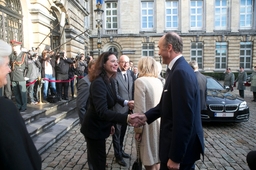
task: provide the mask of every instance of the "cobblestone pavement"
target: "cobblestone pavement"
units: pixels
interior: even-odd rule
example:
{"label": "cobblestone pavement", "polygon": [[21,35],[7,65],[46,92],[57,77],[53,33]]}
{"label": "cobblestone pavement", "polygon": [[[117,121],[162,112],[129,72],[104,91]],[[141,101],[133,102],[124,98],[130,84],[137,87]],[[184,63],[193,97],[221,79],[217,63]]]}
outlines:
{"label": "cobblestone pavement", "polygon": [[[204,162],[200,161],[196,162],[196,169],[205,170],[249,170],[249,169],[246,163],[246,155],[251,150],[256,149],[256,102],[251,102],[252,98],[252,92],[248,91],[249,87],[245,92],[245,99],[248,103],[250,108],[250,118],[248,122],[238,123],[233,123],[203,124],[205,139],[205,151]],[[84,170],[88,169],[86,150],[86,144],[83,135],[79,132],[80,125],[76,125],[72,130],[49,149],[41,155],[42,157],[42,170],[57,170],[61,169],[68,170]],[[130,169],[136,157],[135,141],[132,127],[129,127],[124,142],[125,152],[131,155],[131,159],[125,159],[128,167],[120,167],[115,161],[113,151],[112,139],[110,136],[106,141],[108,170]],[[233,93],[239,93],[236,89]]]}

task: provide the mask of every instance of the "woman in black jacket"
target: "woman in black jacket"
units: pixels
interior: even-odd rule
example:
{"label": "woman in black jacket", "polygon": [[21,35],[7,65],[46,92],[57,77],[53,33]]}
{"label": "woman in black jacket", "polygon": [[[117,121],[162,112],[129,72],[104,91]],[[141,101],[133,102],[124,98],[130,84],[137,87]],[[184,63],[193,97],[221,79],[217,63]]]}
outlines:
{"label": "woman in black jacket", "polygon": [[87,142],[87,149],[88,163],[91,167],[90,168],[97,170],[105,170],[106,160],[106,152],[105,139],[112,133],[113,128],[111,128],[114,123],[118,123],[125,124],[129,120],[129,116],[115,112],[111,108],[117,103],[123,106],[128,104],[132,109],[133,105],[133,101],[127,101],[122,99],[117,95],[114,81],[113,77],[115,77],[117,71],[118,65],[116,56],[111,52],[105,52],[100,55],[95,64],[95,69],[90,78],[91,84],[90,88],[89,105],[88,111],[85,115],[81,130]]}

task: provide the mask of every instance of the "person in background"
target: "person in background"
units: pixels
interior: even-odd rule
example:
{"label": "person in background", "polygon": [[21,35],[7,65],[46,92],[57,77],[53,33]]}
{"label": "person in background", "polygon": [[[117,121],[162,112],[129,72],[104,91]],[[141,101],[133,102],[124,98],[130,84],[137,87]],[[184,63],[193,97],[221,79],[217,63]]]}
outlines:
{"label": "person in background", "polygon": [[[41,78],[41,68],[42,70],[41,66],[41,63],[38,57],[38,55],[39,54],[35,53],[32,55],[32,60],[33,60],[36,66],[37,78]],[[34,93],[32,94],[34,94],[33,98],[34,96],[34,101],[36,102],[40,102],[39,93],[41,93],[40,89],[39,85],[40,87],[39,81],[36,81],[34,85]]]}
{"label": "person in background", "polygon": [[80,57],[78,61],[78,64],[77,69],[81,72],[83,77],[86,76],[87,73],[85,71],[87,68],[87,61],[85,60],[85,56],[83,52],[82,54],[81,52]]}
{"label": "person in background", "polygon": [[56,88],[56,84],[55,79],[56,81],[55,74],[55,68],[56,62],[55,57],[46,50],[45,49],[42,53],[41,64],[41,69],[42,67],[41,73],[41,77],[43,81],[44,79],[43,90],[43,96],[44,102],[46,102],[48,94],[49,94],[49,82],[50,84],[51,90],[51,94],[53,95],[57,94]]}
{"label": "person in background", "polygon": [[28,59],[27,54],[21,51],[21,44],[23,43],[13,40],[10,41],[13,49],[13,53],[10,57],[10,63],[12,71],[11,74],[11,81],[14,97],[15,95],[15,102],[17,107],[20,112],[25,112],[27,109],[27,95],[26,82],[25,77],[28,65]]}
{"label": "person in background", "polygon": [[162,66],[160,62],[156,62],[158,70],[158,77],[161,81],[164,87],[165,81],[165,77],[164,79],[161,75],[162,70]]}
{"label": "person in background", "polygon": [[76,77],[80,76],[79,73],[78,69],[77,68],[77,62],[73,59],[72,58],[73,63],[71,64],[70,65],[69,71],[68,72],[70,83],[71,92],[72,98],[74,98],[75,88],[74,90],[74,85],[78,78]]}
{"label": "person in background", "polygon": [[251,101],[256,102],[256,67],[255,65],[252,73],[250,76],[250,78],[248,82],[249,82],[251,83],[251,87],[250,88],[253,93],[253,100]]}
{"label": "person in background", "polygon": [[63,100],[69,100],[68,95],[69,80],[69,76],[68,71],[69,73],[70,64],[73,64],[73,61],[69,58],[67,58],[66,52],[60,52],[56,57],[56,68],[55,66],[56,72],[56,76],[57,80],[59,80],[62,82],[58,82],[57,85],[57,92],[60,102],[63,98]]}
{"label": "person in background", "polygon": [[167,64],[169,73],[167,77],[163,92],[162,93],[161,99],[158,105],[143,114],[134,113],[130,118],[140,118],[140,122],[138,119],[134,119],[132,126],[138,127],[144,125],[143,122],[150,124],[160,117],[161,117],[159,146],[160,168],[162,170],[176,169],[183,170],[191,170],[195,169],[195,162],[200,159],[201,154],[204,155],[204,134],[202,126],[201,117],[200,96],[199,87],[196,76],[191,67],[182,55],[183,45],[181,37],[176,32],[168,32],[160,38],[159,43],[158,41],[159,54],[162,58],[163,64]]}
{"label": "person in background", "polygon": [[134,64],[133,61],[130,61],[129,64],[129,70],[133,71]]}
{"label": "person in background", "polygon": [[232,73],[230,68],[227,68],[225,74],[224,80],[224,84],[223,84],[225,88],[228,87],[232,92],[233,90],[233,89],[235,78],[234,74]]}
{"label": "person in background", "polygon": [[34,86],[36,81],[38,77],[40,72],[39,72],[41,68],[40,69],[41,64],[40,63],[37,59],[37,54],[31,54],[28,61],[28,69],[26,77],[27,77],[30,79],[27,81],[29,85],[27,88],[29,100],[30,104],[32,104],[34,105],[38,103],[35,99],[34,96]]}
{"label": "person in background", "polygon": [[116,56],[111,52],[103,52],[98,58],[95,64],[95,68],[91,77],[90,78],[91,84],[90,88],[89,105],[88,109],[86,112],[80,131],[84,136],[86,140],[87,146],[87,154],[88,162],[94,170],[105,170],[106,162],[106,141],[105,139],[109,137],[109,135],[114,133],[113,127],[114,123],[118,123],[122,124],[129,123],[133,124],[140,119],[131,116],[113,111],[113,107],[117,102],[123,106],[128,105],[133,108],[134,101],[127,101],[120,98],[116,92],[115,82],[114,78],[116,74],[118,68],[118,64]]}
{"label": "person in background", "polygon": [[91,85],[90,78],[92,73],[94,69],[95,61],[96,60],[91,60],[88,64],[88,74],[84,77],[78,82],[77,91],[78,89],[77,98],[77,109],[80,122],[81,126],[85,115],[88,108],[89,103],[88,97],[89,99],[90,87],[90,83]]}
{"label": "person in background", "polygon": [[[135,78],[133,73],[129,68],[130,59],[127,55],[123,55],[121,56],[120,56],[118,64],[119,64],[119,67],[117,71],[115,79],[116,84],[117,94],[122,98],[126,100],[133,100],[134,94],[134,82]],[[124,139],[127,127],[127,126],[126,122],[125,124],[115,124],[115,132],[112,136],[113,141],[114,153],[116,160],[117,163],[122,166],[126,166],[126,163],[123,158],[130,158],[129,154],[125,153],[123,146]],[[113,108],[113,110],[119,113],[127,115],[130,114],[131,110],[128,106],[124,106],[124,107],[117,103]]]}
{"label": "person in background", "polygon": [[243,67],[240,67],[239,74],[238,72],[238,77],[236,78],[235,83],[238,82],[237,88],[239,91],[239,93],[240,97],[244,98],[244,91],[246,87],[245,88],[245,84],[247,79],[247,73],[245,72]]}
{"label": "person in background", "polygon": [[200,91],[200,98],[201,106],[201,110],[207,110],[207,106],[206,102],[207,96],[207,80],[206,76],[205,76],[199,72],[198,68],[198,64],[196,60],[193,60],[189,62],[189,64],[193,69],[196,75],[197,80],[199,85]]}
{"label": "person in background", "polygon": [[133,69],[133,71],[135,78],[138,78],[139,73],[138,70],[137,66],[134,66]]}
{"label": "person in background", "polygon": [[[0,142],[0,170],[41,170],[41,158],[27,130],[26,126],[22,117],[17,108],[11,100],[5,97],[0,97],[0,110],[1,108],[0,117],[0,137],[1,135]],[[11,54],[12,50],[11,46],[2,40],[0,40],[0,89],[7,83],[7,78],[6,80],[7,75],[11,72],[9,65],[9,55]]]}
{"label": "person in background", "polygon": [[[138,62],[139,78],[136,79],[134,85],[134,112],[137,113],[143,114],[150,109],[158,104],[160,100],[163,88],[163,85],[159,78],[158,79],[159,73],[157,63],[154,58],[150,57],[142,57]],[[135,137],[138,142],[140,142],[139,152],[142,163],[145,167],[146,170],[159,170],[160,166],[159,151],[159,147],[160,119],[161,118],[157,119],[149,125],[147,124],[142,127],[138,128],[134,128],[135,132]]]}

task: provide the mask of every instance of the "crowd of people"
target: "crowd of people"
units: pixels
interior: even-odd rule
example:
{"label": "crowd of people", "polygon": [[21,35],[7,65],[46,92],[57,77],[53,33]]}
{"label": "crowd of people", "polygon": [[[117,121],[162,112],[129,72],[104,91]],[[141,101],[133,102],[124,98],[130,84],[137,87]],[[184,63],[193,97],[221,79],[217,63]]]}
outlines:
{"label": "crowd of people", "polygon": [[237,90],[239,90],[239,93],[240,97],[244,98],[244,91],[246,88],[246,86],[250,86],[250,90],[251,90],[253,94],[253,98],[252,101],[255,102],[256,102],[256,65],[255,67],[254,65],[253,70],[250,76],[248,76],[243,67],[240,67],[239,71],[238,72],[237,78],[235,78],[235,74],[231,71],[231,68],[227,68],[225,73],[224,80],[224,84],[223,84],[225,88],[231,90],[229,91],[233,91],[235,86],[236,88],[237,86]]}
{"label": "crowd of people", "polygon": [[[49,49],[45,49],[40,55],[38,52],[32,50],[24,52],[21,47],[22,43],[14,40],[10,41],[13,53],[9,56],[10,62],[11,73],[7,75],[7,83],[2,89],[3,92],[1,94],[10,99],[14,96],[15,103],[20,112],[24,112],[27,108],[27,103],[35,105],[41,102],[54,102],[69,99],[68,93],[70,88],[72,98],[74,98],[75,92],[74,84],[84,77],[88,72],[87,66],[92,57],[86,56],[82,53],[72,58],[67,57],[66,51],[54,52]],[[56,100],[52,100],[53,97]]]}
{"label": "crowd of people", "polygon": [[[68,88],[71,87],[72,96],[74,96],[74,78],[78,79],[77,108],[81,126],[80,131],[84,135],[87,147],[87,157],[90,170],[106,170],[106,139],[112,134],[115,161],[122,166],[127,166],[124,158],[130,158],[123,146],[127,125],[133,125],[138,148],[139,157],[146,170],[191,170],[195,169],[195,162],[204,157],[204,136],[201,119],[201,110],[206,109],[206,79],[198,70],[198,65],[196,61],[187,62],[182,54],[183,48],[182,38],[176,33],[168,32],[161,37],[158,43],[159,54],[162,58],[163,64],[167,64],[167,70],[165,78],[161,77],[160,73],[162,69],[160,64],[151,57],[141,57],[138,62],[138,66],[132,66],[129,57],[125,55],[121,55],[118,60],[114,52],[104,52],[95,60],[91,58],[86,61],[83,53],[76,59],[68,58],[65,52],[60,52],[56,54],[49,50],[44,50],[41,56],[32,52],[25,53],[20,50],[21,42],[11,41],[13,53],[9,56],[11,52],[11,46],[4,41],[0,41],[0,87],[8,86],[8,77],[10,73],[10,81],[15,98],[16,109],[13,102],[5,97],[0,97],[0,108],[5,110],[0,115],[1,134],[0,165],[1,169],[41,169],[41,159],[28,133],[25,125],[19,112],[26,111],[27,95],[31,104],[35,104],[39,101],[38,94],[38,87],[43,80],[43,100],[47,100],[48,95],[56,95],[59,100],[68,100]],[[225,78],[224,85],[231,87],[235,81],[244,84],[247,77],[242,67],[236,80],[228,68]],[[247,158],[248,163],[254,161],[255,153],[250,153]],[[256,77],[252,74],[249,81],[256,84]],[[243,90],[238,84],[239,95],[243,97]],[[12,109],[6,109],[6,104]],[[34,83],[39,82],[38,86]]]}

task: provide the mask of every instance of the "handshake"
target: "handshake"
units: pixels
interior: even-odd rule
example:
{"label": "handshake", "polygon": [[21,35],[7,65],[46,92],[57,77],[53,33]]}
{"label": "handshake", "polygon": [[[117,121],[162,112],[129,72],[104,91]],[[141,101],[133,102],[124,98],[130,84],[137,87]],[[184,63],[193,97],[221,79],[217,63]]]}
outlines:
{"label": "handshake", "polygon": [[135,113],[131,114],[128,114],[127,121],[128,124],[132,126],[137,128],[138,127],[145,125],[145,124],[147,120],[147,116],[146,118],[145,114]]}

